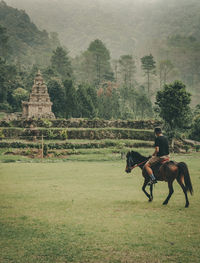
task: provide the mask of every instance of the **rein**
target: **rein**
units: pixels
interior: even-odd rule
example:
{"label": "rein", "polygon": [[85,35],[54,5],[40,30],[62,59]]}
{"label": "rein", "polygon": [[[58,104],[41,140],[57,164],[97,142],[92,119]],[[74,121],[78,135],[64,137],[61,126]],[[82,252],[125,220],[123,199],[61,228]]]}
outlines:
{"label": "rein", "polygon": [[138,167],[139,166],[144,163],[148,161],[146,160],[142,162],[137,164],[132,167],[131,166],[131,170]]}

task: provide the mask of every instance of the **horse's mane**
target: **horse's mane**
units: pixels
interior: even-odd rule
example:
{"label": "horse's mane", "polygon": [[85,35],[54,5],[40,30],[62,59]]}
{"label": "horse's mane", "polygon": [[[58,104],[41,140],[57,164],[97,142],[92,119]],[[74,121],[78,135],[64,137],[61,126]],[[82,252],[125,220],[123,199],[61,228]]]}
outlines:
{"label": "horse's mane", "polygon": [[148,160],[151,156],[146,157],[142,155],[138,152],[134,151],[131,151],[130,154],[139,161],[141,161]]}

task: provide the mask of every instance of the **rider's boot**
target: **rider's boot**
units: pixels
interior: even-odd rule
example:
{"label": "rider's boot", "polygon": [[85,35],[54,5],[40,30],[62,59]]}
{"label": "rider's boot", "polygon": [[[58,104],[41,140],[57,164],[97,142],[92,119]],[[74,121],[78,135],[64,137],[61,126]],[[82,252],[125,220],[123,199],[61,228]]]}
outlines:
{"label": "rider's boot", "polygon": [[153,173],[150,175],[150,180],[148,184],[150,185],[153,184],[157,183],[157,181]]}

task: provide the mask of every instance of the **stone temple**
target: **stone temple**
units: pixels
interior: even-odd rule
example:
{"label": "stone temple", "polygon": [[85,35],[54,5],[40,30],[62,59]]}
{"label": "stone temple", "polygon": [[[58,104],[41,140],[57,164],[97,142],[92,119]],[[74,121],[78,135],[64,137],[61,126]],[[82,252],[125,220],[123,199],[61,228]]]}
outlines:
{"label": "stone temple", "polygon": [[32,117],[39,118],[55,118],[51,108],[53,103],[50,100],[50,98],[48,92],[47,87],[45,84],[41,74],[39,70],[35,78],[33,88],[32,86],[32,91],[30,95],[29,101],[22,101],[22,106],[23,110],[22,115],[23,118],[34,118]]}

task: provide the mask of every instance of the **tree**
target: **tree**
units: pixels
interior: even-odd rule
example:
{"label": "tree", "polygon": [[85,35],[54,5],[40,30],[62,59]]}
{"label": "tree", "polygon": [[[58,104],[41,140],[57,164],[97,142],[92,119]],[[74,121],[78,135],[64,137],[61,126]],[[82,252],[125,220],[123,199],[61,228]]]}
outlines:
{"label": "tree", "polygon": [[120,100],[120,95],[119,91],[115,85],[114,86],[113,82],[108,82],[98,90],[98,117],[102,118],[107,119],[115,118],[116,119],[121,117]]}
{"label": "tree", "polygon": [[96,109],[93,102],[92,98],[89,91],[89,86],[84,84],[80,85],[79,86],[77,92],[77,102],[78,100],[77,109],[77,117],[94,118],[96,115],[97,114]]}
{"label": "tree", "polygon": [[159,72],[160,83],[160,87],[161,89],[162,85],[166,84],[169,74],[172,73],[172,72],[174,68],[174,66],[170,60],[163,60],[161,61],[160,61],[158,70]]}
{"label": "tree", "polygon": [[53,54],[51,58],[51,64],[52,68],[60,74],[63,79],[71,78],[72,76],[72,69],[71,62],[68,56],[68,52],[67,52],[61,47],[57,47],[57,48],[54,52],[53,50]]}
{"label": "tree", "polygon": [[17,73],[16,71],[16,67],[11,65],[8,65],[5,61],[5,60],[0,57],[0,103],[2,103],[6,104],[8,101],[7,102],[8,96],[8,92],[14,81]]}
{"label": "tree", "polygon": [[0,24],[0,56],[5,59],[7,58],[9,50],[10,50],[8,43],[8,38],[9,38],[7,34],[7,30],[4,26],[3,28]]}
{"label": "tree", "polygon": [[155,71],[156,67],[156,62],[155,62],[153,57],[151,53],[150,55],[145,56],[141,58],[142,68],[144,72],[147,77],[147,88],[149,96],[150,94],[150,79],[151,75],[155,75],[156,73],[156,69]]}
{"label": "tree", "polygon": [[49,94],[51,99],[52,104],[53,102],[52,110],[54,113],[56,117],[65,117],[66,112],[65,111],[65,104],[66,98],[65,91],[61,83],[58,82],[60,81],[54,80],[50,80],[47,85]]}
{"label": "tree", "polygon": [[198,115],[196,115],[192,123],[191,129],[189,137],[194,140],[200,141],[200,114]]}
{"label": "tree", "polygon": [[97,39],[95,41],[91,42],[88,49],[86,53],[84,53],[85,58],[85,62],[86,60],[88,64],[87,66],[90,67],[91,71],[94,76],[93,77],[93,83],[95,86],[99,86],[103,81],[113,80],[113,73],[111,69],[110,60],[110,53],[108,49],[106,47],[101,40]]}
{"label": "tree", "polygon": [[130,55],[124,55],[120,57],[119,62],[120,72],[121,78],[123,85],[123,86],[127,87],[131,87],[133,85],[134,75],[134,74],[136,70],[135,63],[132,56]]}
{"label": "tree", "polygon": [[190,109],[189,105],[191,101],[191,94],[186,91],[186,87],[183,83],[179,81],[175,81],[174,83],[167,85],[165,85],[163,90],[162,91],[158,91],[156,97],[156,105],[158,105],[160,112],[160,116],[164,121],[167,129],[171,135],[173,138],[176,130],[182,130],[186,127],[189,120],[190,113]]}
{"label": "tree", "polygon": [[21,106],[22,101],[26,101],[28,98],[28,91],[22,88],[18,88],[14,90],[12,94],[13,101],[12,106],[13,110],[16,111],[21,111],[22,107]]}
{"label": "tree", "polygon": [[65,103],[66,118],[75,117],[76,117],[77,113],[77,106],[78,108],[77,101],[77,95],[76,90],[73,84],[72,80],[65,80],[63,83],[63,84],[65,91],[66,96]]}

